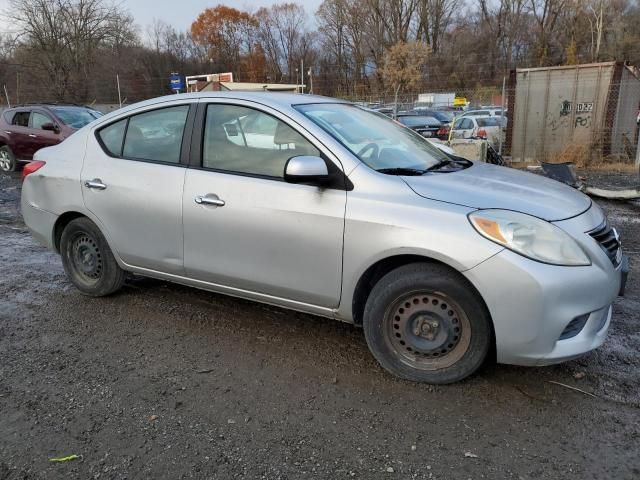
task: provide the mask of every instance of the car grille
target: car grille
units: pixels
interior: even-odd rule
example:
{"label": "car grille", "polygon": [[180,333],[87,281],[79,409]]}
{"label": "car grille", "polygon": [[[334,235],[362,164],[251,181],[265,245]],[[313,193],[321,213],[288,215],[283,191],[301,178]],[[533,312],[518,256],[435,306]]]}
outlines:
{"label": "car grille", "polygon": [[600,246],[609,258],[614,266],[618,266],[621,259],[620,251],[621,243],[615,228],[611,227],[606,220],[603,224],[594,230],[588,233]]}

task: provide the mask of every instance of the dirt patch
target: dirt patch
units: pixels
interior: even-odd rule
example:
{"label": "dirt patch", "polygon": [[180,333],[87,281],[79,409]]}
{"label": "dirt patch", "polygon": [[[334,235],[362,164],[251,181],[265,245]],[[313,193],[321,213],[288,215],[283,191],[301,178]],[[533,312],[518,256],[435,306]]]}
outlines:
{"label": "dirt patch", "polygon": [[[148,279],[131,280],[120,294],[104,299],[83,298],[66,280],[58,256],[33,243],[18,214],[19,184],[16,176],[0,177],[0,479],[249,478],[286,479],[310,478],[495,479],[640,479],[638,451],[640,409],[640,286],[640,226],[637,206],[624,203],[601,203],[620,232],[633,264],[627,296],[616,301],[610,335],[602,348],[575,361],[545,369],[488,365],[466,382],[442,388],[400,381],[383,372],[369,354],[361,331],[349,325]],[[49,463],[48,458],[78,454],[82,459],[60,464]],[[560,382],[596,394],[595,398],[549,382]]]}

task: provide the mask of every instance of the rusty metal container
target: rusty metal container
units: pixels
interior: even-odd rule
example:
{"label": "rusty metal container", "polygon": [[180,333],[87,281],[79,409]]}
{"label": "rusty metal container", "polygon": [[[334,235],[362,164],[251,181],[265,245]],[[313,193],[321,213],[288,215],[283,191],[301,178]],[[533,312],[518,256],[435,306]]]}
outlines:
{"label": "rusty metal container", "polygon": [[566,158],[567,152],[579,150],[591,159],[620,155],[634,156],[637,134],[636,118],[640,104],[640,80],[631,68],[621,63],[607,62],[602,63],[541,68],[518,69],[511,72],[508,91],[508,123],[505,150],[514,162],[552,162]]}

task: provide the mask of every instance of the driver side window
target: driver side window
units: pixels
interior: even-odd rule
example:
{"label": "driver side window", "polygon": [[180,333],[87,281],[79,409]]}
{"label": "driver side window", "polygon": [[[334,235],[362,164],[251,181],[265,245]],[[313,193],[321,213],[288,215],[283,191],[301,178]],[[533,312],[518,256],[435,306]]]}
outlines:
{"label": "driver side window", "polygon": [[290,126],[269,114],[243,106],[216,104],[210,104],[207,108],[203,144],[202,166],[209,169],[279,178],[283,178],[285,164],[292,157],[304,155],[320,156],[320,151]]}
{"label": "driver side window", "polygon": [[31,118],[31,128],[36,129],[42,129],[42,125],[49,123],[53,123],[53,121],[47,116],[38,112],[33,112]]}

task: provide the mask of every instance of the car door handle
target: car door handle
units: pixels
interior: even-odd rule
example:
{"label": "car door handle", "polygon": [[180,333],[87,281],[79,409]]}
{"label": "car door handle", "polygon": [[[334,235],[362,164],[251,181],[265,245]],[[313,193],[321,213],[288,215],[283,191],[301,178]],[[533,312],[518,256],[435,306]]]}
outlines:
{"label": "car door handle", "polygon": [[32,134],[27,135],[31,138],[37,138],[37,136],[38,135]]}
{"label": "car door handle", "polygon": [[203,205],[210,205],[220,207],[225,206],[225,201],[221,199],[215,194],[208,194],[206,195],[197,195],[194,200],[196,204]]}
{"label": "car door handle", "polygon": [[103,183],[100,179],[92,179],[94,180],[86,181],[84,184],[86,188],[101,190],[105,190],[107,187],[107,185]]}

